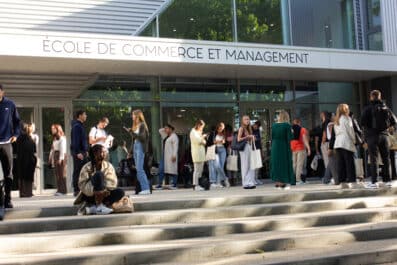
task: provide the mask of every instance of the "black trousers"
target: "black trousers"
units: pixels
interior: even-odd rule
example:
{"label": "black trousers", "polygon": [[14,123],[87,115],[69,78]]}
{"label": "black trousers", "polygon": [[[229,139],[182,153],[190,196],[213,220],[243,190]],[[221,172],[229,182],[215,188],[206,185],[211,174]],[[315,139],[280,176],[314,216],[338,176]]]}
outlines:
{"label": "black trousers", "polygon": [[368,146],[368,151],[370,158],[370,168],[369,172],[371,176],[372,183],[376,183],[378,176],[378,166],[377,161],[378,151],[380,155],[383,163],[383,170],[382,174],[383,182],[390,182],[390,153],[388,136],[383,134],[379,135],[368,136],[366,139]]}
{"label": "black trousers", "polygon": [[73,172],[72,179],[73,189],[75,193],[78,193],[80,190],[78,186],[78,184],[80,172],[82,168],[87,161],[86,157],[82,160],[81,160],[75,155],[73,155]]}
{"label": "black trousers", "polygon": [[356,182],[356,177],[354,159],[354,153],[345,149],[340,148],[336,148],[338,149],[335,149],[336,155],[336,160],[338,176],[339,183],[347,182],[352,183]]}
{"label": "black trousers", "polygon": [[5,198],[4,198],[6,202],[10,202],[11,200],[12,181],[13,177],[12,173],[13,169],[13,150],[11,142],[6,144],[0,144],[0,159],[3,170],[4,176],[4,186]]}

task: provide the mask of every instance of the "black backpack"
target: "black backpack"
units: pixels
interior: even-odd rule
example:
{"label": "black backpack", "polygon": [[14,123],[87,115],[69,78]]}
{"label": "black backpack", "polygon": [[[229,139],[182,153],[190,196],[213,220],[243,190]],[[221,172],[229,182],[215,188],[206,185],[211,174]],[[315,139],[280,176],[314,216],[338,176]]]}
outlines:
{"label": "black backpack", "polygon": [[389,108],[383,104],[377,104],[372,107],[372,128],[379,132],[381,132],[385,131],[392,126],[396,124],[396,122],[394,116],[391,112]]}

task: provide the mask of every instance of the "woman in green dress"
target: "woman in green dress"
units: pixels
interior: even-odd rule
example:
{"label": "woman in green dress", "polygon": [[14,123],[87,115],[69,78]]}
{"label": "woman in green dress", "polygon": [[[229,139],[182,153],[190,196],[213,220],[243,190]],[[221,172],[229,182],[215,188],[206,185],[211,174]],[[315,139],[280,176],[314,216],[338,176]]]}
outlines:
{"label": "woman in green dress", "polygon": [[290,122],[289,114],[283,110],[279,114],[278,119],[276,123],[272,125],[272,142],[271,153],[270,170],[271,178],[275,183],[276,188],[280,188],[289,189],[291,184],[294,185],[296,182],[293,170],[292,161],[292,154],[290,146],[290,142],[293,137],[292,128],[289,122]]}

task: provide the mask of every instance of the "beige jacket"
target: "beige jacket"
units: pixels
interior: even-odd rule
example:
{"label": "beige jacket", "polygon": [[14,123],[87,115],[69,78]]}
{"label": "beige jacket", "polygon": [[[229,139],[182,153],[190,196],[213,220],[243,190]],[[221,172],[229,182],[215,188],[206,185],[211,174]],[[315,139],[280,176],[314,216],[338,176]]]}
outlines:
{"label": "beige jacket", "polygon": [[[92,196],[94,195],[94,191],[93,186],[90,180],[90,177],[95,174],[96,170],[94,170],[92,174],[91,171],[91,162],[87,162],[82,168],[80,173],[78,185],[82,193],[83,193],[87,196]],[[114,168],[109,162],[105,161],[103,161],[101,170],[103,173],[105,177],[105,186],[107,190],[112,190],[116,188],[117,186],[117,177]]]}
{"label": "beige jacket", "polygon": [[190,133],[191,149],[192,159],[194,163],[205,162],[206,160],[205,147],[206,141],[201,133],[197,131],[193,128]]}

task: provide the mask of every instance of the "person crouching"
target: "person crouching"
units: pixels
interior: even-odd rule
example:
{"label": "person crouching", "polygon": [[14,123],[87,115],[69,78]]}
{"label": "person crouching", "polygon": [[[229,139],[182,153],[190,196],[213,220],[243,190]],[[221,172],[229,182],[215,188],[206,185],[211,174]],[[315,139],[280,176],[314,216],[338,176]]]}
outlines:
{"label": "person crouching", "polygon": [[110,208],[113,203],[118,201],[124,197],[124,191],[117,187],[117,177],[113,166],[109,162],[105,161],[106,151],[102,145],[97,144],[91,147],[89,151],[90,162],[86,163],[81,170],[78,185],[80,189],[81,196],[79,196],[83,203],[83,207],[80,207],[79,214],[109,214],[113,212],[112,208]]}

